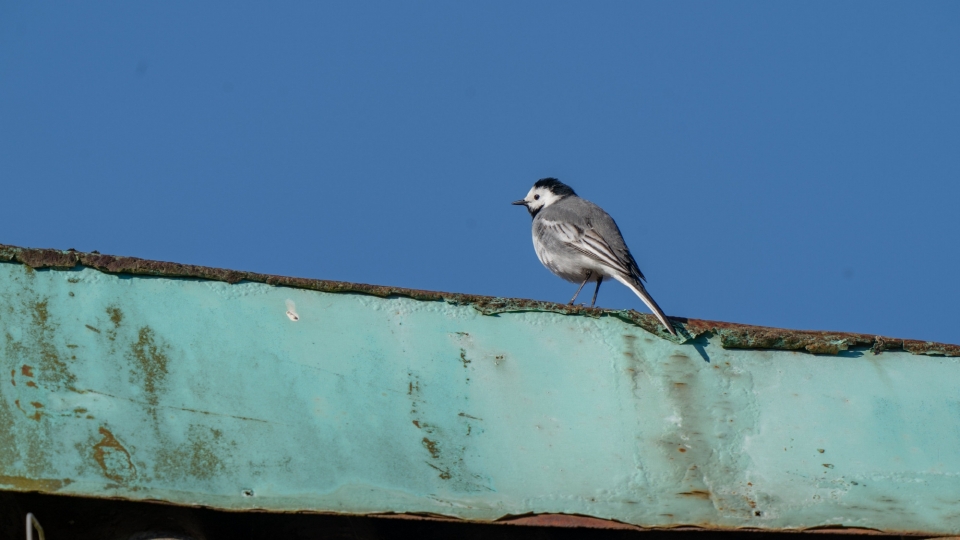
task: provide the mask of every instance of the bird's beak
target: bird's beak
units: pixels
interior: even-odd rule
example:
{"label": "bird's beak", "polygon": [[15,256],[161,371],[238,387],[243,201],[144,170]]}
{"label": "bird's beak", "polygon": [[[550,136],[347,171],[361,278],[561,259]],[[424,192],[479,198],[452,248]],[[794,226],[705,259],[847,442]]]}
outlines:
{"label": "bird's beak", "polygon": [[526,206],[527,205],[527,201],[525,200],[519,200],[511,203],[513,205],[522,205]]}

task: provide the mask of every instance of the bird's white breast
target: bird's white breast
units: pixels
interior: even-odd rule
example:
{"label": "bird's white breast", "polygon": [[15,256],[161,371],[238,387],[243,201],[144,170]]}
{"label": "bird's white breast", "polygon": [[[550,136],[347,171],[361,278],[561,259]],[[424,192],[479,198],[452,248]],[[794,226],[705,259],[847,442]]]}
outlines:
{"label": "bird's white breast", "polygon": [[543,242],[538,236],[534,226],[532,235],[535,251],[541,263],[554,274],[570,282],[580,283],[585,279],[587,271],[592,271],[592,277],[610,274],[605,269],[594,261],[571,249],[557,249],[550,246],[559,246],[560,242]]}

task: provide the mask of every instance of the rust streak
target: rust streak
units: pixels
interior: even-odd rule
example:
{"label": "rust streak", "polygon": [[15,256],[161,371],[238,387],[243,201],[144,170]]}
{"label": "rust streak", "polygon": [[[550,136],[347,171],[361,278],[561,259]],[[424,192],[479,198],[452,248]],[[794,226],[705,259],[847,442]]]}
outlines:
{"label": "rust streak", "polygon": [[429,466],[434,469],[440,472],[439,477],[444,480],[449,480],[452,476],[449,471],[436,466],[428,462],[424,462]]}

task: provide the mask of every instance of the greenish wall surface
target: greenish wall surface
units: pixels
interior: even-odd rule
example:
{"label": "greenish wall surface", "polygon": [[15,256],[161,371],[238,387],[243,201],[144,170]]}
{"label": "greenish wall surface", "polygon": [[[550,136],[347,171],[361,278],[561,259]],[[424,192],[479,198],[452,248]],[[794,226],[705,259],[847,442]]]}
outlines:
{"label": "greenish wall surface", "polygon": [[[960,359],[893,351],[848,350],[834,356],[772,350],[726,350],[710,335],[683,345],[664,340],[622,319],[531,311],[485,315],[470,305],[207,280],[106,274],[89,268],[36,270],[18,263],[0,263],[0,489],[155,500],[228,509],[306,510],[354,513],[417,512],[484,520],[529,513],[569,513],[616,520],[645,527],[687,525],[784,529],[838,525],[893,531],[960,533]],[[296,303],[297,322],[286,316],[288,298]]]}

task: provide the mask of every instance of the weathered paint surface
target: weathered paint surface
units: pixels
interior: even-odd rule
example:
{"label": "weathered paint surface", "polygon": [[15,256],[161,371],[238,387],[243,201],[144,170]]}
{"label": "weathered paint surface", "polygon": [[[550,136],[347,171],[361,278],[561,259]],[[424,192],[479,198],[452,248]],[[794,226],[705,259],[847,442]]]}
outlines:
{"label": "weathered paint surface", "polygon": [[[934,533],[960,533],[960,358],[945,356],[957,348],[930,343],[913,355],[904,340],[835,341],[837,354],[815,356],[805,344],[769,350],[723,348],[749,327],[714,324],[684,343],[666,340],[643,329],[644,318],[553,308],[498,311],[441,297],[375,296],[368,291],[301,289],[256,282],[108,273],[84,266],[1,262],[0,271],[0,489],[160,500],[230,509],[306,510],[356,513],[413,512],[486,520],[531,513],[577,514],[648,527],[687,525],[722,528],[799,529],[833,526]],[[299,321],[288,318],[286,299],[294,300]]]}

